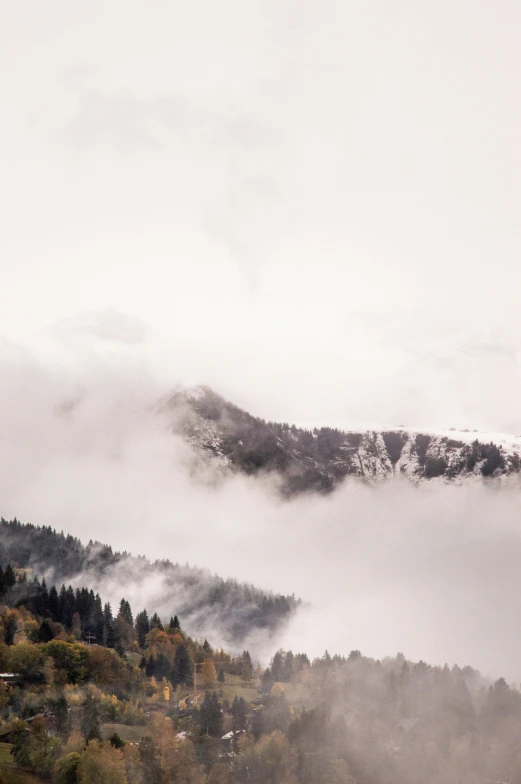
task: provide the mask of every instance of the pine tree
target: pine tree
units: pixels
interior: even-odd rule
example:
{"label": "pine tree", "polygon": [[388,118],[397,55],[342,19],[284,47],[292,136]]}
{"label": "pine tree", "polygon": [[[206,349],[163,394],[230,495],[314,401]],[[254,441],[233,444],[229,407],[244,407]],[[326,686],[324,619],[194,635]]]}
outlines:
{"label": "pine tree", "polygon": [[279,650],[274,656],[272,661],[271,668],[271,674],[274,682],[281,682],[283,674],[284,663],[282,655]]}
{"label": "pine tree", "polygon": [[66,623],[67,592],[64,584],[62,584],[59,595],[58,600],[58,618],[59,622],[65,626],[70,625]]}
{"label": "pine tree", "polygon": [[101,740],[101,735],[99,723],[99,711],[97,703],[93,697],[88,691],[83,708],[83,714],[81,724],[81,732],[87,742],[94,739]]}
{"label": "pine tree", "polygon": [[292,651],[288,651],[285,656],[283,672],[283,679],[286,683],[290,681],[293,673],[294,660],[294,656]]}
{"label": "pine tree", "polygon": [[5,592],[7,592],[14,586],[16,582],[16,578],[13,570],[10,563],[8,564],[5,570],[3,577],[3,584],[5,588]]}
{"label": "pine tree", "polygon": [[247,712],[245,699],[236,696],[233,701],[232,705],[232,709],[233,731],[236,732],[240,730],[245,729],[246,725],[246,712]]}
{"label": "pine tree", "polygon": [[59,599],[57,590],[54,584],[49,591],[49,601],[48,606],[50,615],[53,620],[58,621],[60,612],[59,605]]}
{"label": "pine tree", "polygon": [[44,619],[41,624],[38,631],[38,642],[46,643],[54,639],[54,633],[47,619]]}
{"label": "pine tree", "polygon": [[266,668],[262,676],[262,687],[265,692],[269,692],[273,686],[274,680],[272,673],[270,668]]}
{"label": "pine tree", "polygon": [[156,611],[152,617],[150,621],[150,629],[158,629],[162,631],[163,631],[163,625],[159,616]]}
{"label": "pine tree", "polygon": [[139,745],[139,754],[142,770],[142,780],[143,784],[160,784],[164,781],[160,762],[159,751],[152,737],[144,736]]}
{"label": "pine tree", "polygon": [[122,597],[120,604],[118,615],[118,618],[122,619],[131,626],[133,626],[133,618],[131,608],[129,602]]}
{"label": "pine tree", "polygon": [[220,736],[222,732],[223,719],[222,708],[216,692],[206,692],[204,699],[197,716],[197,720],[202,731],[211,736],[216,737]]}
{"label": "pine tree", "polygon": [[108,741],[113,747],[117,749],[121,749],[125,747],[125,743],[118,733],[114,732],[109,738],[108,736]]}
{"label": "pine tree", "polygon": [[241,678],[246,681],[252,680],[253,672],[253,668],[249,652],[246,649],[243,653],[241,667]]}
{"label": "pine tree", "polygon": [[147,613],[146,609],[145,609],[136,616],[135,627],[137,634],[140,647],[144,648],[146,643],[146,636],[150,630],[150,624]]}
{"label": "pine tree", "polygon": [[110,603],[105,603],[103,610],[103,640],[105,645],[110,648],[115,648],[118,641],[117,638],[112,611]]}
{"label": "pine tree", "polygon": [[153,655],[152,655],[147,659],[145,670],[147,677],[150,677],[154,676],[155,672],[156,665],[156,661]]}
{"label": "pine tree", "polygon": [[100,644],[104,642],[105,621],[100,594],[96,594],[94,598],[94,604],[91,612],[90,625],[98,643]]}
{"label": "pine tree", "polygon": [[157,657],[154,671],[154,675],[158,680],[162,680],[163,678],[167,678],[170,673],[171,667],[169,660],[164,653],[160,652]]}
{"label": "pine tree", "polygon": [[193,672],[193,663],[189,652],[184,643],[180,643],[176,648],[172,670],[170,679],[174,688],[178,685],[192,682]]}

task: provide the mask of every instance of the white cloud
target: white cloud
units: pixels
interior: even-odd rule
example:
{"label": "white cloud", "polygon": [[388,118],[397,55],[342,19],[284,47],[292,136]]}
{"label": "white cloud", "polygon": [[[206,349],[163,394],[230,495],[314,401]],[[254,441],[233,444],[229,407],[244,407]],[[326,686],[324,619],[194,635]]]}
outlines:
{"label": "white cloud", "polygon": [[[521,502],[518,487],[496,491],[475,485],[467,488],[428,486],[421,489],[396,481],[377,490],[349,483],[330,498],[301,498],[288,503],[280,502],[264,483],[237,477],[217,485],[199,482],[190,475],[191,450],[166,430],[164,421],[152,412],[152,405],[166,389],[141,363],[99,354],[82,369],[54,371],[21,353],[2,359],[0,397],[0,488],[2,515],[61,528],[85,540],[93,538],[123,550],[205,566],[213,572],[251,582],[262,588],[297,594],[314,605],[308,614],[302,612],[279,643],[317,655],[325,649],[347,653],[354,647],[377,657],[403,650],[406,655],[430,661],[468,663],[492,674],[521,679],[517,653],[521,640],[518,625],[511,621],[519,615],[521,538],[516,523]],[[140,584],[141,600],[170,607],[169,598],[162,594],[162,582],[153,576]],[[124,593],[140,601],[121,574],[99,586],[113,603]],[[255,653],[270,655],[272,643],[255,640]],[[63,411],[56,405],[64,400],[74,403]]]}
{"label": "white cloud", "polygon": [[[379,419],[386,410],[383,392],[403,367],[412,367],[433,341],[464,343],[475,332],[490,331],[515,349],[520,337],[518,311],[519,261],[518,205],[521,177],[517,147],[521,118],[515,99],[520,11],[506,0],[493,9],[444,2],[411,10],[405,1],[392,6],[379,0],[357,7],[331,2],[306,4],[227,1],[217,9],[205,0],[182,7],[159,2],[152,9],[137,2],[91,3],[87,12],[60,1],[44,11],[34,2],[30,14],[11,4],[5,13],[0,53],[2,72],[8,74],[1,137],[8,157],[3,168],[2,284],[9,293],[0,313],[0,334],[29,341],[45,325],[81,312],[111,307],[137,315],[172,339],[195,381],[214,380],[218,355],[221,383],[273,417]],[[416,390],[408,390],[400,418],[455,418],[448,395],[461,396],[460,381],[467,365],[464,360],[448,377],[438,406],[426,400],[419,408]],[[477,427],[500,415],[505,387],[517,374],[500,371],[495,392],[469,414]],[[482,378],[489,371],[488,359],[475,361]],[[436,378],[424,373],[420,398]]]}

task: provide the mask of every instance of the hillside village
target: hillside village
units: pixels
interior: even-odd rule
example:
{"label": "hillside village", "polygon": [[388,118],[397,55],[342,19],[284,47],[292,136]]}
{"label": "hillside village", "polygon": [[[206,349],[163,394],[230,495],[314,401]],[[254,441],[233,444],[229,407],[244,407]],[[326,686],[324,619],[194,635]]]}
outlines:
{"label": "hillside village", "polygon": [[116,611],[89,588],[48,586],[14,562],[0,566],[0,780],[7,784],[52,781],[56,784],[166,784],[171,781],[192,784],[367,784],[425,784],[521,782],[521,693],[501,679],[492,684],[469,666],[450,668],[410,662],[401,654],[377,662],[354,650],[346,657],[328,654],[312,661],[303,653],[276,651],[267,667],[245,650],[234,655],[212,646],[210,640],[189,637],[176,614],[166,620],[144,609],[135,611],[123,597]]}

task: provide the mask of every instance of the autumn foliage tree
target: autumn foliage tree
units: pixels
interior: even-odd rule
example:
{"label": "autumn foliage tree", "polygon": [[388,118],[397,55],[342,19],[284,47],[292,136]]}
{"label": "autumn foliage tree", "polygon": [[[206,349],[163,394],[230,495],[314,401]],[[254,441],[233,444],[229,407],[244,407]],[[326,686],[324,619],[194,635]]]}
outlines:
{"label": "autumn foliage tree", "polygon": [[128,784],[123,754],[120,750],[115,748],[109,743],[103,744],[96,740],[91,740],[80,757],[78,764],[78,784]]}
{"label": "autumn foliage tree", "polygon": [[217,679],[217,675],[215,665],[212,659],[208,658],[202,662],[200,673],[202,684],[206,686],[210,686],[216,683]]}

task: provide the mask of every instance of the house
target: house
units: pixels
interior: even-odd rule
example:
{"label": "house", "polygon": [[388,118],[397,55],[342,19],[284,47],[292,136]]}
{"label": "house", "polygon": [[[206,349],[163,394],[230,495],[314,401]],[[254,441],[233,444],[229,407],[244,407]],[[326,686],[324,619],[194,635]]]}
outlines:
{"label": "house", "polygon": [[[32,724],[36,718],[43,721],[46,735],[50,736],[56,734],[56,718],[55,714],[49,711],[44,711],[43,713],[37,714],[23,720],[21,720],[27,724],[26,731],[29,732]],[[0,743],[13,743],[13,737],[12,733],[15,728],[16,724],[0,734]]]}
{"label": "house", "polygon": [[240,738],[245,734],[245,729],[235,731],[231,731],[222,736],[220,740],[222,745],[232,753],[234,752],[237,743]]}
{"label": "house", "polygon": [[[230,760],[238,756],[236,749],[237,749],[237,741],[245,734],[245,730],[234,731],[232,730],[221,737],[220,742],[222,749],[217,755],[219,759]],[[230,764],[234,764],[231,761]]]}
{"label": "house", "polygon": [[0,681],[4,683],[14,683],[19,676],[17,673],[3,672],[5,673],[0,673]]}

